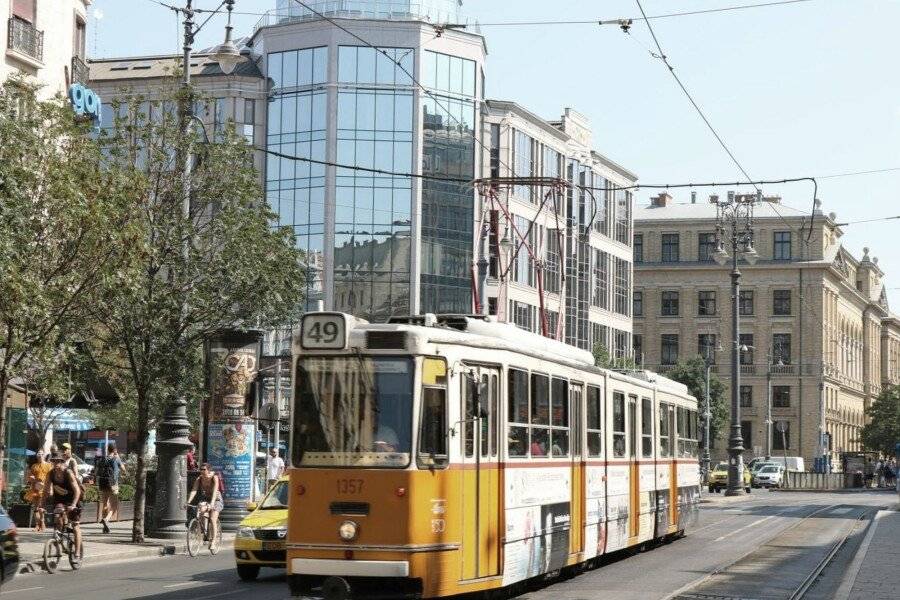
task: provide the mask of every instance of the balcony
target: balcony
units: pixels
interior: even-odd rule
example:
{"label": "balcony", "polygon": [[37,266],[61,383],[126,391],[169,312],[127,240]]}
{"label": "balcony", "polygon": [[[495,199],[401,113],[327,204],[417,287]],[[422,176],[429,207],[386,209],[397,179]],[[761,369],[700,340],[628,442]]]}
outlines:
{"label": "balcony", "polygon": [[38,67],[43,66],[43,42],[44,32],[40,31],[32,24],[16,17],[11,17],[8,21],[8,51],[21,58],[33,66]]}
{"label": "balcony", "polygon": [[756,369],[756,365],[749,364],[741,364],[740,367],[740,375],[756,375],[757,371]]}
{"label": "balcony", "polygon": [[71,77],[72,83],[76,83],[87,84],[90,74],[88,65],[78,56],[73,56],[71,63]]}
{"label": "balcony", "polygon": [[771,371],[772,375],[795,375],[795,365],[771,365]]}

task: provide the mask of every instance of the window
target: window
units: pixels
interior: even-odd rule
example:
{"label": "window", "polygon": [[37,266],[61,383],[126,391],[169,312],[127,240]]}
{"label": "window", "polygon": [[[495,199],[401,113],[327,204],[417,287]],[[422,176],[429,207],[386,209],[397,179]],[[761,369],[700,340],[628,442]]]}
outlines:
{"label": "window", "polygon": [[549,429],[550,421],[550,384],[549,379],[546,375],[532,374],[530,379],[531,387],[531,427],[530,431],[531,435],[530,454],[531,458],[548,456],[550,448],[550,433]]}
{"label": "window", "polygon": [[642,365],[644,361],[643,358],[643,336],[639,334],[633,334],[633,354],[635,362]]}
{"label": "window", "polygon": [[679,342],[677,334],[661,334],[661,365],[673,365],[677,363],[678,357],[678,346]]}
{"label": "window", "polygon": [[643,291],[634,291],[633,294],[632,312],[634,317],[643,316]]}
{"label": "window", "polygon": [[73,55],[83,60],[86,56],[86,22],[76,15],[73,39]]}
{"label": "window", "polygon": [[716,313],[716,291],[698,291],[698,316],[714,316]]}
{"label": "window", "polygon": [[791,290],[773,290],[773,315],[780,316],[787,316],[791,315]]}
{"label": "window", "polygon": [[245,99],[244,104],[243,133],[248,142],[252,144],[254,140],[255,112],[255,99]]}
{"label": "window", "polygon": [[587,397],[587,423],[586,421],[588,453],[590,457],[599,457],[603,455],[603,435],[602,428],[603,418],[602,414],[603,400],[602,390],[598,387],[588,386]]}
{"label": "window", "polygon": [[614,298],[614,312],[628,317],[628,305],[627,298],[630,287],[630,266],[628,262],[618,258],[614,258],[615,263]]}
{"label": "window", "polygon": [[791,232],[786,232],[783,231],[774,233],[774,260],[792,260],[792,253]]}
{"label": "window", "polygon": [[701,262],[713,262],[713,255],[716,249],[716,237],[715,233],[700,233],[698,236],[698,260]]}
{"label": "window", "polygon": [[626,436],[625,395],[621,392],[614,392],[613,397],[613,455],[616,457],[624,457],[626,454]]}
{"label": "window", "polygon": [[[518,177],[531,177],[537,175],[536,171],[535,148],[536,144],[534,140],[522,131],[515,130],[513,137],[513,165],[514,175]],[[534,186],[515,186],[515,193],[519,198],[531,202],[535,202],[535,190]]]}
{"label": "window", "polygon": [[680,262],[679,251],[680,238],[679,234],[662,234],[661,239],[661,250],[662,248],[661,259],[662,262]]}
{"label": "window", "polygon": [[740,407],[752,407],[753,403],[753,387],[749,385],[740,385]]}
{"label": "window", "polygon": [[593,284],[591,301],[592,305],[605,309],[609,307],[608,298],[608,288],[609,284],[608,280],[609,258],[608,254],[596,249],[592,249],[593,261]]}
{"label": "window", "polygon": [[752,421],[741,421],[741,433],[743,440],[743,448],[752,448]]}
{"label": "window", "polygon": [[716,360],[717,337],[716,334],[698,334],[698,354],[709,364],[714,364]]}
{"label": "window", "polygon": [[791,334],[787,333],[777,333],[772,335],[772,358],[773,364],[778,364],[780,360],[782,365],[787,365],[791,364]]}
{"label": "window", "polygon": [[422,411],[419,433],[419,451],[417,457],[417,465],[421,468],[439,468],[446,467],[448,463],[447,433],[448,429],[447,420],[446,393],[446,362],[442,359],[426,358],[423,367]]}
{"label": "window", "polygon": [[659,425],[660,447],[659,454],[660,458],[663,458],[671,456],[671,446],[669,420],[669,404],[660,403],[659,418]]}
{"label": "window", "polygon": [[754,313],[754,292],[751,290],[741,290],[739,297],[739,307],[740,315],[745,316],[752,316]]}
{"label": "window", "polygon": [[35,23],[36,4],[36,0],[14,0],[12,4],[12,12],[14,16],[33,24]]}
{"label": "window", "polygon": [[510,423],[508,433],[508,453],[510,457],[526,457],[528,453],[528,429],[527,425],[529,421],[528,382],[528,374],[524,371],[510,369],[508,373],[508,418]]}
{"label": "window", "polygon": [[661,294],[661,316],[678,316],[679,312],[679,291],[663,291]]}
{"label": "window", "polygon": [[[790,421],[777,421],[772,424],[772,432],[773,450],[786,450],[790,449]],[[779,431],[779,423],[781,423],[784,431]]]}
{"label": "window", "polygon": [[[527,218],[517,215],[513,215],[515,227],[519,234],[515,235],[514,246],[514,254],[516,249],[518,250],[513,263],[513,272],[512,279],[517,283],[533,287],[535,282],[534,274],[534,265],[526,248],[533,248],[535,243],[535,226]],[[524,236],[525,242],[523,243],[519,235]]]}
{"label": "window", "polygon": [[559,378],[553,378],[551,386],[551,453],[553,457],[566,457],[569,453],[569,381]]}
{"label": "window", "polygon": [[789,408],[791,404],[790,391],[790,386],[777,385],[772,387],[772,405],[776,408]]}
{"label": "window", "polygon": [[629,428],[628,441],[629,451],[628,456],[633,459],[637,458],[638,454],[637,445],[638,441],[637,416],[637,408],[638,397],[635,395],[628,395],[628,402],[627,423]]}
{"label": "window", "polygon": [[754,334],[740,334],[739,339],[739,345],[741,346],[741,350],[739,354],[741,365],[752,365],[754,362]]}
{"label": "window", "polygon": [[642,398],[641,411],[641,449],[642,457],[649,458],[653,456],[653,419],[652,402],[650,398]]}
{"label": "window", "polygon": [[634,263],[641,263],[644,261],[643,254],[643,234],[634,234],[633,239],[633,259]]}

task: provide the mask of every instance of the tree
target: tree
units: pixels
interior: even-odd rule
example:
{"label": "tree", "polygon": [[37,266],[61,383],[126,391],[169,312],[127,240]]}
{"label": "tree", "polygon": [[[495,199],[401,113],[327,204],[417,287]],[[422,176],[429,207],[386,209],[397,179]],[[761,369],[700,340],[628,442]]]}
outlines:
{"label": "tree", "polygon": [[895,451],[895,445],[900,442],[900,386],[891,386],[884,389],[876,400],[866,410],[868,421],[861,430],[861,440],[865,448],[872,451],[878,451],[888,456],[892,456]]}
{"label": "tree", "polygon": [[[187,91],[173,88],[163,90],[148,103],[134,98],[124,116],[100,136],[111,163],[128,172],[135,192],[128,198],[137,212],[138,238],[127,252],[127,266],[116,277],[106,279],[104,302],[93,307],[93,355],[133,409],[138,445],[133,541],[143,541],[147,434],[167,402],[177,395],[196,398],[203,393],[202,342],[214,331],[232,328],[271,328],[291,322],[299,313],[306,283],[303,259],[290,229],[272,227],[275,216],[264,201],[258,175],[252,164],[252,149],[231,129],[216,133],[215,143],[199,144],[197,136],[184,135],[186,124],[173,110],[194,100]],[[194,155],[199,157],[185,183],[185,158]],[[184,184],[189,188],[189,208],[185,206]]]}
{"label": "tree", "polygon": [[593,349],[593,354],[596,366],[609,369],[615,369],[632,370],[637,368],[637,365],[632,357],[614,357],[607,347],[600,343],[596,343]]}
{"label": "tree", "polygon": [[[665,376],[687,386],[690,394],[697,398],[701,416],[705,409],[706,385],[706,361],[700,356],[695,356],[686,360],[682,360],[669,371]],[[725,386],[716,373],[710,372],[710,436],[713,440],[717,432],[721,431],[727,426],[729,419],[729,409],[725,394]]]}
{"label": "tree", "polygon": [[33,372],[54,372],[71,354],[70,334],[80,328],[89,306],[97,303],[101,289],[121,264],[119,248],[128,245],[132,231],[125,198],[127,182],[119,170],[102,167],[100,147],[89,136],[88,126],[77,122],[71,107],[60,97],[44,102],[37,101],[34,87],[12,78],[0,86],[0,439],[5,439],[6,394],[10,381],[17,377],[32,385]]}

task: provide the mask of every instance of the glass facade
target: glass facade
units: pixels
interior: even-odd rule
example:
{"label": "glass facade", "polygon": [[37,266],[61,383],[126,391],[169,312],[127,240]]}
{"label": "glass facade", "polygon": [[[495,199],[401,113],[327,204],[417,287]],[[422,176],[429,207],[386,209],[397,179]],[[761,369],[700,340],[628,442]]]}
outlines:
{"label": "glass facade", "polygon": [[[379,174],[337,167],[335,184],[334,309],[354,314],[375,322],[382,322],[392,315],[410,313],[412,181],[410,177]],[[337,163],[404,174],[412,171],[414,124],[412,77],[414,70],[414,49],[340,46],[338,55],[337,134]]]}
{"label": "glass facade", "polygon": [[[268,111],[267,149],[291,156],[304,157],[322,161],[326,160],[327,96],[321,85],[326,83],[328,48],[321,47],[268,54],[268,73],[273,85]],[[297,237],[297,245],[306,252],[308,285],[307,290],[307,306],[313,306],[316,301],[324,298],[325,281],[324,258],[325,190],[325,166],[317,164],[270,156],[266,171],[266,193],[269,204],[279,215],[278,225],[292,227]]]}
{"label": "glass facade", "polygon": [[[472,262],[474,211],[474,191],[469,187],[460,183],[423,179],[421,209],[421,312],[449,313],[469,312],[472,307],[470,267]],[[422,83],[431,93],[422,95],[422,174],[474,179],[475,167],[476,83],[476,62],[432,51],[422,53]]]}

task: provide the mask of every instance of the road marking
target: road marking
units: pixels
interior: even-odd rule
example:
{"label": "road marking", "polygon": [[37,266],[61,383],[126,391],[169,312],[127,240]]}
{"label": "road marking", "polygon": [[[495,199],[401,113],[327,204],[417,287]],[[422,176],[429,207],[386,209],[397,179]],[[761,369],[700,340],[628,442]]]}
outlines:
{"label": "road marking", "polygon": [[0,595],[4,595],[16,593],[21,592],[32,591],[42,589],[44,589],[44,586],[39,586],[37,587],[24,588],[16,590],[11,590],[0,592]]}
{"label": "road marking", "polygon": [[212,585],[217,582],[186,581],[188,582],[182,582],[161,586],[165,589],[170,588],[180,587],[190,585],[199,585],[201,586]]}
{"label": "road marking", "polygon": [[770,516],[762,518],[736,530],[730,532],[713,540],[714,542],[718,542],[723,540],[744,530],[757,525],[764,522],[776,517],[778,515],[770,515]]}

